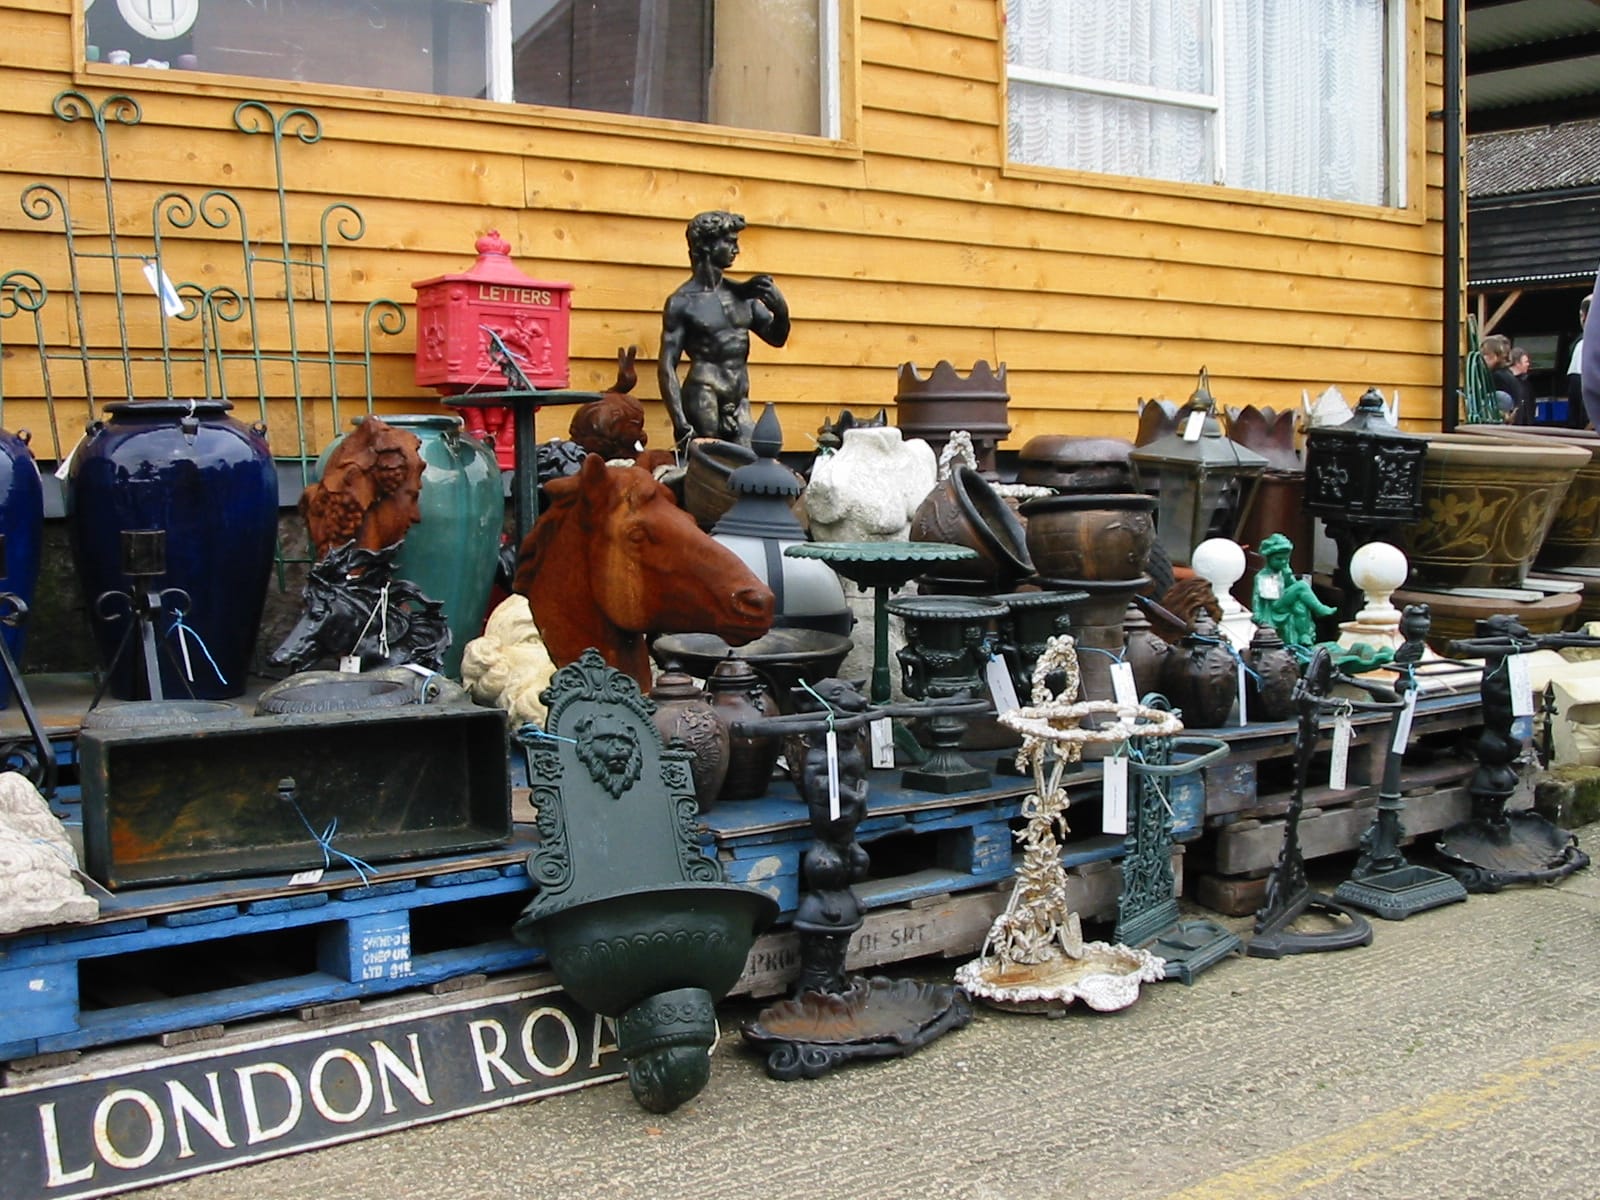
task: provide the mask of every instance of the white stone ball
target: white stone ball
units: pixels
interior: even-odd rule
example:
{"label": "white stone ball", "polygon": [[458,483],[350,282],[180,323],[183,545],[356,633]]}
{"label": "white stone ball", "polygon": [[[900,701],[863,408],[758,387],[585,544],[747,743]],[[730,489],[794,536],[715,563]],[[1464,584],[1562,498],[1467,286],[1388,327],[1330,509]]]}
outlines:
{"label": "white stone ball", "polygon": [[1352,555],[1349,568],[1351,579],[1365,594],[1387,596],[1400,587],[1408,577],[1409,565],[1406,556],[1398,547],[1384,542],[1371,542],[1360,547]]}
{"label": "white stone ball", "polygon": [[1212,584],[1219,597],[1222,592],[1231,591],[1232,585],[1243,576],[1246,565],[1245,552],[1238,543],[1226,538],[1210,538],[1195,547],[1191,555],[1191,566],[1195,573]]}

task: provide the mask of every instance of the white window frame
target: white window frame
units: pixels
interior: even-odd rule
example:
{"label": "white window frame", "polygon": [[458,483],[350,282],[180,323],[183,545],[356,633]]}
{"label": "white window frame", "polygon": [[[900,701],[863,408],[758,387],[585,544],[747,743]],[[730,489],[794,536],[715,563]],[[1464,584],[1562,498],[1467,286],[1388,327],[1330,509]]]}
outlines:
{"label": "white window frame", "polygon": [[[840,0],[818,0],[819,66],[822,93],[820,99],[821,124],[820,137],[839,139],[842,125],[840,39]],[[488,7],[488,36],[486,72],[486,99],[509,104],[515,103],[514,82],[512,0],[467,0]],[[707,127],[724,128],[708,122]]]}
{"label": "white window frame", "polygon": [[[1225,44],[1222,0],[1209,0],[1203,34],[1208,42],[1211,90],[1191,92],[1143,86],[1006,63],[1007,80],[1070,91],[1199,111],[1208,114],[1213,184],[1228,186],[1226,152]],[[1386,31],[1385,80],[1386,144],[1384,206],[1404,207],[1406,191],[1406,20],[1406,0],[1384,0]]]}

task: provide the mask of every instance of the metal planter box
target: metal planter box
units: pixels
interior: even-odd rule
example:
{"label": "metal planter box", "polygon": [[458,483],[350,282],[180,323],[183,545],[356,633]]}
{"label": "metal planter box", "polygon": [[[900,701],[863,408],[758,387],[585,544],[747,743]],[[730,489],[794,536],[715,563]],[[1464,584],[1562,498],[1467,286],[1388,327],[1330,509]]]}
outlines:
{"label": "metal planter box", "polygon": [[[83,730],[79,744],[85,851],[89,874],[109,888],[264,874],[349,865],[346,855],[366,863],[450,853],[504,844],[511,833],[506,718],[501,710],[443,706],[381,711],[257,716],[156,730]],[[286,798],[279,782],[293,779],[292,799]]]}

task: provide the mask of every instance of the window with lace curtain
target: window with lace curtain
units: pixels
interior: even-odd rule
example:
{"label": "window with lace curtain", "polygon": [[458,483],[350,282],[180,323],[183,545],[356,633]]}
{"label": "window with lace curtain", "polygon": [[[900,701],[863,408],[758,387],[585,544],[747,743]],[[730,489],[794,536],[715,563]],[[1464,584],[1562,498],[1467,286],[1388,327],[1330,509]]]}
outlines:
{"label": "window with lace curtain", "polygon": [[1007,0],[1008,156],[1015,163],[1247,189],[1373,205],[1399,203],[1400,20],[1404,0]]}

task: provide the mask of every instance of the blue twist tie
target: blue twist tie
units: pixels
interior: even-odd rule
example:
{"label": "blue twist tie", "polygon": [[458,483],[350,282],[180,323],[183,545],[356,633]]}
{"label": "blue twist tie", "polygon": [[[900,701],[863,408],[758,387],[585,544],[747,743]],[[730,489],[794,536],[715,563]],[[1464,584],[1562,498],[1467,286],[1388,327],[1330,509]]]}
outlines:
{"label": "blue twist tie", "polygon": [[[180,639],[180,648],[183,644],[182,639],[185,634],[193,638],[211,667],[219,683],[228,687],[228,681],[220,670],[200,633],[185,622],[183,611],[178,611],[175,615],[172,623],[168,630],[168,636],[178,635]],[[187,654],[185,660],[187,664]]]}
{"label": "blue twist tie", "polygon": [[520,741],[543,740],[550,740],[568,743],[574,745],[579,745],[577,739],[549,733],[534,723],[530,722],[520,727],[517,731],[516,736]]}
{"label": "blue twist tie", "polygon": [[336,856],[356,871],[363,887],[370,886],[370,876],[376,872],[370,864],[333,846],[332,839],[337,835],[338,817],[333,818],[322,833],[318,834],[292,796],[282,796],[292,807],[304,826],[323,852],[325,870],[332,866],[332,857]]}

